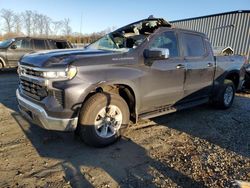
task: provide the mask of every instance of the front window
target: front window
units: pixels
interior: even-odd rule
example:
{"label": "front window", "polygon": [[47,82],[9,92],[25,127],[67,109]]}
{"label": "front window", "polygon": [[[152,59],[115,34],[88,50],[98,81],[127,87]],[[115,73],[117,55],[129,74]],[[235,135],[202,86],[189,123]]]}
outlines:
{"label": "front window", "polygon": [[163,33],[156,37],[149,46],[150,49],[156,48],[167,49],[169,50],[169,56],[172,57],[177,57],[179,56],[178,43],[177,38],[174,32],[170,31]]}
{"label": "front window", "polygon": [[15,42],[16,48],[17,49],[29,49],[30,48],[30,44],[29,40],[25,39],[22,39],[18,40]]}
{"label": "front window", "polygon": [[107,50],[115,50],[119,49],[119,47],[111,37],[110,35],[105,35],[105,36],[101,38],[95,42],[93,43],[89,46],[87,47],[91,49]]}
{"label": "front window", "polygon": [[86,48],[90,49],[107,50],[114,51],[118,51],[125,52],[131,50],[129,49],[134,49],[147,37],[141,35],[140,37],[141,39],[136,40],[132,37],[128,37],[124,34],[122,34],[118,32],[114,32],[106,35],[95,42],[91,44]]}
{"label": "front window", "polygon": [[15,39],[8,39],[6,40],[5,40],[1,42],[0,43],[0,48],[7,48],[9,45],[15,41]]}

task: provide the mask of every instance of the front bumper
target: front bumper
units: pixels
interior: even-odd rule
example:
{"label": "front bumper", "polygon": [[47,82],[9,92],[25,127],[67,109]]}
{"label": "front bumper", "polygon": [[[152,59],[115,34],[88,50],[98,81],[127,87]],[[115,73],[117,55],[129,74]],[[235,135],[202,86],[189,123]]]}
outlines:
{"label": "front bumper", "polygon": [[17,88],[16,93],[18,104],[19,109],[23,116],[25,117],[31,122],[38,125],[44,129],[62,131],[73,131],[76,129],[78,121],[78,117],[74,118],[66,119],[60,118],[50,117],[42,107],[26,99],[21,96],[18,89]]}

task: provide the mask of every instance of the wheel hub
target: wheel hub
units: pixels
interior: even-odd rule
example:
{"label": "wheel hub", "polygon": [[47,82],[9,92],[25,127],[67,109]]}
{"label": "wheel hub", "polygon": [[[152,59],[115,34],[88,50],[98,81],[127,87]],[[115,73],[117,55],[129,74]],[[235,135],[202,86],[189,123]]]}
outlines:
{"label": "wheel hub", "polygon": [[114,105],[110,105],[110,106],[102,108],[98,113],[95,120],[95,128],[97,135],[103,138],[107,138],[111,137],[116,134],[119,130],[122,124],[122,115],[121,111],[118,107]]}
{"label": "wheel hub", "polygon": [[230,86],[226,88],[224,95],[224,103],[227,105],[229,105],[233,98],[233,88]]}

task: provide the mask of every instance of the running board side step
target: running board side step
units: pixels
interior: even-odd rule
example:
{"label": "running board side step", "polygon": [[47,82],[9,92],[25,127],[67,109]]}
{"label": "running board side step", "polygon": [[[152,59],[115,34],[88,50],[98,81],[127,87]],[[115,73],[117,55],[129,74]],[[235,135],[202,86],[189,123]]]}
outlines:
{"label": "running board side step", "polygon": [[153,118],[159,116],[164,115],[175,112],[181,110],[189,108],[196,106],[198,106],[205,103],[209,102],[209,98],[202,98],[202,99],[191,102],[186,103],[179,105],[173,106],[165,106],[154,111],[147,112],[139,115],[139,119],[146,119]]}

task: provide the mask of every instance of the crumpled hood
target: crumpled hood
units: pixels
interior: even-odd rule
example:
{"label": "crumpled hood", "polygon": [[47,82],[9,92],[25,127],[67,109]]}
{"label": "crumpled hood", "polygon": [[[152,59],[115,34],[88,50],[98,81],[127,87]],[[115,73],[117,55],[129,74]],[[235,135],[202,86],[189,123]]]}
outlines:
{"label": "crumpled hood", "polygon": [[114,54],[114,52],[101,50],[83,49],[64,49],[62,50],[50,50],[27,54],[23,56],[20,60],[20,64],[23,65],[34,67],[53,68],[58,67],[64,67],[70,63],[79,59],[86,57],[92,57],[104,55],[110,55]]}

